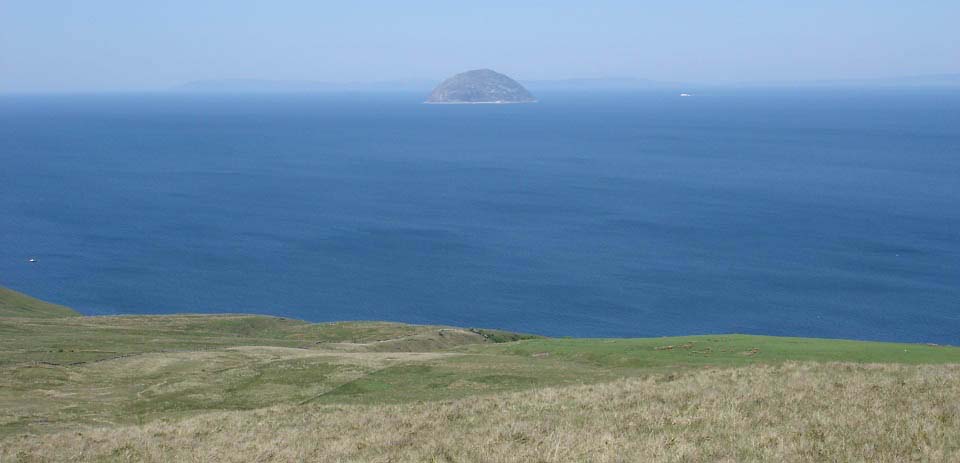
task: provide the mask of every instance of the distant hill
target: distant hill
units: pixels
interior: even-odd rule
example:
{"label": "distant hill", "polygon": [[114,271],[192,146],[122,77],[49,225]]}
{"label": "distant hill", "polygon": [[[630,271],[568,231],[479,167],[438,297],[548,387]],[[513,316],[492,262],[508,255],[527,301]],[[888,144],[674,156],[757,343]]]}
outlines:
{"label": "distant hill", "polygon": [[45,302],[15,291],[0,286],[0,317],[15,317],[48,318],[79,316],[80,314],[69,308],[62,306]]}
{"label": "distant hill", "polygon": [[[627,77],[579,78],[516,81],[506,77],[529,93],[543,91],[613,91],[666,90],[675,91],[704,88],[748,88],[781,87],[814,88],[818,87],[905,88],[940,88],[960,87],[960,73],[862,79],[841,79],[798,81],[749,81],[736,83],[674,82]],[[177,86],[169,90],[180,92],[209,93],[311,93],[334,92],[389,92],[394,91],[427,92],[435,88],[436,82],[429,80],[398,80],[367,82],[333,82],[300,80],[239,79],[214,79],[192,81]]]}
{"label": "distant hill", "polygon": [[923,87],[952,86],[960,86],[960,74],[939,74],[937,75],[926,75],[871,79],[853,79],[816,82],[822,84],[855,85],[880,86],[900,86]]}
{"label": "distant hill", "polygon": [[508,76],[489,69],[477,69],[457,74],[447,79],[435,88],[426,101],[426,103],[440,104],[501,103],[532,103],[538,100],[523,86]]}
{"label": "distant hill", "polygon": [[[403,80],[368,82],[334,82],[298,80],[240,79],[214,79],[192,81],[173,87],[171,91],[205,93],[301,93],[351,91],[414,91],[425,92],[435,88],[436,82],[428,80]],[[576,90],[590,91],[597,90],[622,90],[676,88],[685,86],[683,84],[634,78],[572,78],[568,79],[536,80],[519,81],[518,84],[528,89],[549,91]]]}
{"label": "distant hill", "polygon": [[725,85],[715,85],[719,87],[737,87],[742,88],[765,87],[827,88],[831,87],[846,88],[933,88],[956,87],[960,86],[960,74],[936,74],[934,75],[923,75],[877,78],[806,80],[802,81],[777,81],[743,82]]}
{"label": "distant hill", "polygon": [[298,93],[321,92],[354,91],[428,91],[434,83],[426,80],[408,80],[365,82],[332,82],[297,80],[236,79],[195,80],[175,87],[172,91],[207,93]]}
{"label": "distant hill", "polygon": [[683,87],[683,84],[677,83],[656,81],[647,79],[629,78],[572,78],[570,79],[546,80],[530,80],[521,82],[528,88],[535,90],[553,91],[554,90],[624,90],[647,89],[657,89]]}

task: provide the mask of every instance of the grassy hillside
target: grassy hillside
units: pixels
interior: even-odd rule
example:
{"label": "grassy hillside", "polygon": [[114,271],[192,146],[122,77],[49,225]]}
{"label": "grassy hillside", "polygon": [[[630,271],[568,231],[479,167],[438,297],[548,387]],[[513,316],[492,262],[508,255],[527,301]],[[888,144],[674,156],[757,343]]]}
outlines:
{"label": "grassy hillside", "polygon": [[[424,380],[462,370],[502,372],[511,359],[498,363],[477,356],[477,361],[461,365],[456,347],[509,341],[530,337],[502,332],[380,322],[349,322],[312,324],[296,320],[248,315],[176,315],[168,316],[81,317],[53,319],[0,318],[0,437],[25,431],[43,433],[80,424],[129,423],[184,416],[212,410],[243,410],[283,403],[321,402],[340,397],[346,401],[376,399],[389,394],[392,401],[464,394],[433,394],[419,389]],[[377,381],[402,382],[393,395]],[[508,381],[498,389],[513,390],[518,386]],[[380,394],[364,393],[368,386]]]}
{"label": "grassy hillside", "polygon": [[172,461],[269,462],[312,461],[365,462],[792,462],[848,461],[891,462],[956,462],[960,453],[960,365],[914,366],[786,362],[777,366],[759,365],[729,369],[701,369],[585,385],[534,389],[516,393],[472,396],[452,401],[382,405],[285,405],[250,411],[209,413],[186,419],[58,433],[42,439],[28,436],[11,439],[6,447],[0,446],[0,461],[123,461],[167,462]]}
{"label": "grassy hillside", "polygon": [[893,363],[915,364],[922,363],[955,363],[960,361],[960,348],[943,346],[825,339],[738,335],[734,334],[659,338],[609,339],[536,339],[521,343],[508,344],[474,350],[480,352],[525,356],[548,356],[574,362],[602,366],[608,368],[633,368],[637,369],[716,366],[737,366],[757,363],[774,363],[790,360]]}
{"label": "grassy hillside", "polygon": [[647,460],[788,461],[831,460],[901,461],[912,458],[946,462],[959,456],[960,349],[954,347],[736,335],[638,339],[553,339],[496,331],[378,322],[309,323],[282,318],[247,315],[175,315],[104,317],[0,317],[0,461],[293,461],[643,461]]}
{"label": "grassy hillside", "polygon": [[0,317],[21,317],[44,318],[52,318],[74,316],[78,316],[78,313],[69,308],[45,302],[6,288],[0,286]]}

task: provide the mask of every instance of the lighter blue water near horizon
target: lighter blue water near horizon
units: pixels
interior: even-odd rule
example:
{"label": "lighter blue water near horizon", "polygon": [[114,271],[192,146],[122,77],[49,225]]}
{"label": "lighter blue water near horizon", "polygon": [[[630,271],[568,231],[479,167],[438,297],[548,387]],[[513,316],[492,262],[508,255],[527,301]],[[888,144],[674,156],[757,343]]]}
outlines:
{"label": "lighter blue water near horizon", "polygon": [[558,336],[595,337],[653,336],[727,332],[960,344],[960,95],[952,91],[742,90],[679,98],[674,93],[541,94],[537,105],[422,106],[420,94],[209,95],[155,94],[0,96],[0,284],[92,314],[203,312],[253,312],[320,321],[364,319],[499,328]]}

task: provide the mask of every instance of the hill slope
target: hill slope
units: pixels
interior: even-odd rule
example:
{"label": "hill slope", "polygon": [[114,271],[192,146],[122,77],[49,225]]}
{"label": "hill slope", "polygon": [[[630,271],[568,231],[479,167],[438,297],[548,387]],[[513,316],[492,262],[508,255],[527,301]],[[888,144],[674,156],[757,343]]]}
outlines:
{"label": "hill slope", "polygon": [[64,432],[41,439],[20,438],[0,447],[0,461],[19,457],[26,461],[212,461],[235,462],[339,461],[348,462],[547,462],[710,461],[739,462],[863,461],[886,462],[915,461],[948,462],[960,459],[960,365],[920,366],[789,363],[781,365],[702,370],[621,380],[601,384],[546,388],[516,393],[474,396],[452,401],[387,405],[288,405],[244,412],[218,412],[178,421],[164,421],[143,425]]}
{"label": "hill slope", "polygon": [[[490,330],[380,322],[311,323],[276,317],[228,314],[100,317],[0,317],[0,461],[182,461],[742,461],[956,461],[960,453],[960,371],[960,347],[737,335],[721,335],[639,339],[554,339]],[[27,301],[30,309],[40,301],[7,290],[7,300]]]}
{"label": "hill slope", "polygon": [[531,103],[536,101],[533,95],[519,83],[507,76],[488,69],[480,69],[465,72],[452,76],[437,86],[428,98],[425,103],[438,104],[500,103]]}
{"label": "hill slope", "polygon": [[79,314],[72,309],[62,306],[45,302],[18,292],[0,286],[0,317],[16,317],[49,318],[78,316]]}

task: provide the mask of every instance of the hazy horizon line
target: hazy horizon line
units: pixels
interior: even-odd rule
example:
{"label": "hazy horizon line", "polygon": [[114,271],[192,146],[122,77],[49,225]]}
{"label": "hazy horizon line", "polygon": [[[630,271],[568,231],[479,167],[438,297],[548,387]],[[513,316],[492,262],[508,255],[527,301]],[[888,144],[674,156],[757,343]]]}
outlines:
{"label": "hazy horizon line", "polygon": [[[566,77],[547,79],[515,79],[522,84],[533,87],[546,86],[543,90],[579,89],[586,90],[608,89],[613,90],[628,90],[681,88],[698,88],[823,87],[829,86],[898,87],[912,88],[927,87],[960,86],[960,71],[924,74],[908,74],[876,77],[832,78],[797,80],[747,80],[726,82],[696,81],[669,81],[630,76]],[[369,91],[373,92],[430,90],[445,79],[411,78],[362,81],[358,80],[340,81],[234,77],[189,80],[169,86],[120,89],[57,89],[13,90],[0,89],[0,94],[81,94],[136,93],[302,93],[332,91]],[[262,85],[260,89],[216,88],[225,84],[239,84]]]}

